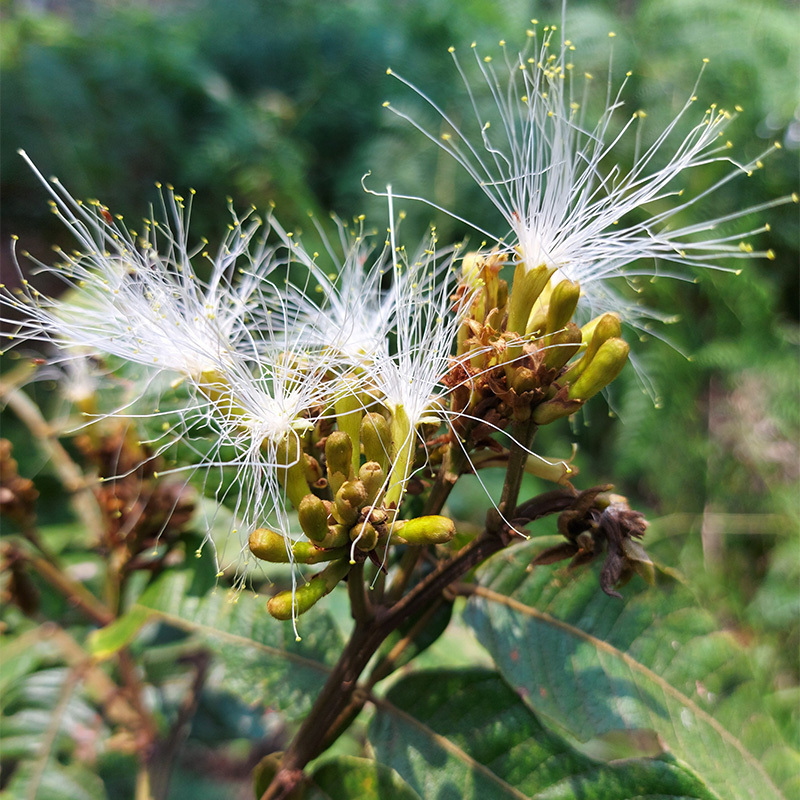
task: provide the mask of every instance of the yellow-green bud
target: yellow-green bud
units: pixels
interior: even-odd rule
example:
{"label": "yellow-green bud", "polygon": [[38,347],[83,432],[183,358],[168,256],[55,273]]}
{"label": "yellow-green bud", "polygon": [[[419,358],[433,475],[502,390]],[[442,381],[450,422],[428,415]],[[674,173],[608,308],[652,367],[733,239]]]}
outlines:
{"label": "yellow-green bud", "polygon": [[327,438],[325,445],[328,479],[332,491],[335,495],[343,483],[348,480],[352,479],[352,463],[353,445],[350,436],[343,431],[334,431]]}
{"label": "yellow-green bud", "polygon": [[527,322],[534,304],[546,286],[552,275],[555,271],[555,267],[548,267],[543,264],[529,269],[522,260],[516,267],[509,300],[509,316],[506,330],[515,332],[521,335],[525,333]]}
{"label": "yellow-green bud", "polygon": [[287,549],[287,540],[282,535],[264,528],[258,528],[251,533],[249,539],[249,547],[252,553],[259,559],[273,563],[288,563],[293,562],[311,564],[335,560],[346,555],[346,548],[340,548],[324,550],[309,542],[297,542],[289,544],[291,549]]}
{"label": "yellow-green bud", "polygon": [[[562,485],[568,486],[577,473],[577,468],[573,468],[567,460],[553,460],[547,459],[533,455],[529,455],[525,464],[525,472],[539,478],[553,482]],[[574,457],[574,450],[573,454],[570,458]]]}
{"label": "yellow-green bud", "polygon": [[368,461],[360,467],[358,476],[359,480],[364,486],[367,493],[367,497],[365,505],[371,505],[375,504],[384,488],[385,478],[386,477],[384,471],[379,463],[374,461]]}
{"label": "yellow-green bud", "polygon": [[365,415],[362,419],[360,433],[365,457],[368,462],[377,462],[386,474],[388,473],[390,462],[390,455],[392,447],[392,439],[389,425],[385,417],[377,412],[372,412]]}
{"label": "yellow-green bud", "polygon": [[582,374],[604,342],[611,338],[617,338],[621,336],[621,326],[619,317],[613,313],[606,313],[592,320],[581,328],[583,341],[586,345],[586,349],[581,359],[571,366],[565,378],[568,382],[574,382]]}
{"label": "yellow-green bud", "polygon": [[308,484],[314,486],[323,476],[321,465],[319,463],[314,457],[308,454],[304,454],[305,477]]}
{"label": "yellow-green bud", "polygon": [[289,620],[306,612],[317,602],[331,591],[350,569],[350,564],[346,558],[332,563],[307,583],[296,588],[294,592],[289,590],[278,593],[270,599],[267,605],[268,612],[274,617],[281,620]]}
{"label": "yellow-green bud", "polygon": [[551,293],[546,314],[546,322],[545,327],[547,333],[553,333],[565,327],[567,323],[571,320],[577,306],[580,295],[580,287],[578,283],[567,280],[561,280],[553,289]]}
{"label": "yellow-green bud", "polygon": [[569,399],[575,399],[586,400],[598,393],[615,379],[619,374],[627,361],[630,349],[628,344],[622,339],[613,337],[603,343],[578,379],[569,386],[568,395]]}
{"label": "yellow-green bud", "polygon": [[334,517],[342,524],[350,526],[354,524],[367,500],[367,492],[363,484],[359,481],[346,481],[340,488],[335,497],[332,512]]}
{"label": "yellow-green bud", "polygon": [[328,510],[322,500],[314,495],[309,493],[303,498],[298,507],[298,519],[305,535],[312,541],[319,543],[328,535]]}
{"label": "yellow-green bud", "polygon": [[365,552],[372,550],[377,545],[378,539],[378,533],[370,522],[367,521],[362,523],[358,523],[351,528],[350,533],[350,539],[356,544],[357,548]]}
{"label": "yellow-green bud", "polygon": [[349,536],[350,527],[337,523],[328,526],[328,532],[325,538],[315,544],[322,549],[338,548],[346,544],[350,541]]}
{"label": "yellow-green bud", "polygon": [[575,323],[569,322],[562,328],[546,338],[544,345],[544,361],[546,368],[560,370],[580,348],[582,337],[581,331]]}
{"label": "yellow-green bud", "polygon": [[305,476],[306,465],[298,436],[291,432],[278,444],[276,454],[278,463],[285,466],[277,468],[277,476],[279,481],[284,488],[287,496],[294,507],[297,508],[302,499],[309,491],[309,486]]}
{"label": "yellow-green bud", "polygon": [[571,415],[583,405],[584,400],[573,400],[565,398],[560,395],[556,395],[555,397],[537,406],[533,411],[531,417],[537,425],[543,425],[548,424],[560,418]]}
{"label": "yellow-green bud", "polygon": [[391,539],[393,543],[400,543],[418,546],[446,543],[452,539],[456,531],[452,520],[443,516],[433,515],[431,516],[424,516],[396,523],[394,527]]}
{"label": "yellow-green bud", "polygon": [[538,388],[539,382],[536,373],[524,366],[520,366],[509,371],[512,376],[512,388],[519,394]]}

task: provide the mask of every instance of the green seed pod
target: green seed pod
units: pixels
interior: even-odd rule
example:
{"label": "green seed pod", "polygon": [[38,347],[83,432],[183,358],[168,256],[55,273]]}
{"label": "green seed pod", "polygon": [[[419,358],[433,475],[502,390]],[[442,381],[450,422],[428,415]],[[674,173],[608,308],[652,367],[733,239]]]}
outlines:
{"label": "green seed pod", "polygon": [[586,400],[598,393],[615,379],[619,374],[627,361],[630,349],[628,344],[622,339],[614,337],[604,342],[578,379],[569,386],[568,395],[569,399],[575,399]]}
{"label": "green seed pod", "polygon": [[249,538],[249,547],[252,553],[259,559],[273,563],[288,563],[293,562],[311,564],[335,560],[346,555],[346,548],[323,550],[309,542],[296,542],[291,544],[291,556],[287,546],[287,540],[281,535],[267,529],[260,528],[253,531]]}
{"label": "green seed pod", "polygon": [[380,464],[374,461],[368,461],[360,468],[358,476],[359,480],[365,487],[367,494],[365,505],[372,505],[376,503],[384,487],[385,478],[385,474]]}
{"label": "green seed pod", "polygon": [[582,338],[581,331],[575,323],[568,322],[564,327],[546,338],[544,354],[544,363],[550,369],[560,370],[580,349]]}
{"label": "green seed pod", "polygon": [[352,526],[358,517],[363,506],[367,499],[367,492],[364,484],[359,481],[346,481],[340,488],[335,497],[332,512],[335,519],[342,524]]}
{"label": "green seed pod", "polygon": [[418,517],[414,519],[396,523],[391,537],[392,543],[400,543],[418,546],[446,543],[452,539],[456,531],[452,520],[444,516],[435,515]]}
{"label": "green seed pod", "polygon": [[309,493],[303,498],[298,507],[298,516],[301,527],[306,536],[311,540],[318,543],[322,541],[328,534],[328,510],[323,501],[314,495]]}
{"label": "green seed pod", "polygon": [[320,573],[310,580],[307,584],[300,586],[293,592],[289,590],[278,593],[270,599],[267,605],[268,612],[274,617],[281,620],[289,620],[306,612],[317,602],[331,591],[350,569],[350,565],[346,558],[331,563]]}
{"label": "green seed pod", "polygon": [[350,436],[343,431],[334,431],[327,438],[325,446],[328,480],[332,491],[335,495],[343,483],[348,480],[352,480],[352,465],[353,445]]}
{"label": "green seed pod", "polygon": [[372,550],[377,544],[379,536],[377,531],[369,521],[361,523],[357,523],[350,529],[350,540],[356,544],[357,548],[365,552]]}
{"label": "green seed pod", "polygon": [[572,318],[578,303],[580,295],[580,287],[578,283],[567,280],[561,280],[553,289],[550,297],[546,314],[546,333],[553,333],[565,327]]}
{"label": "green seed pod", "polygon": [[364,416],[361,423],[360,435],[365,457],[368,462],[377,462],[386,474],[388,473],[392,439],[389,425],[385,417],[377,412],[371,412]]}

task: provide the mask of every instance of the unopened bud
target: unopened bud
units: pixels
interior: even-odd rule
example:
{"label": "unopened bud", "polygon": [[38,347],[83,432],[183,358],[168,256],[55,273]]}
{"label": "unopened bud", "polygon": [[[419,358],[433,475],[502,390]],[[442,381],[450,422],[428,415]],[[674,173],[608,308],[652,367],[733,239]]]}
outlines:
{"label": "unopened bud", "polygon": [[619,317],[612,313],[606,313],[592,320],[581,328],[583,341],[586,345],[586,349],[581,359],[571,366],[565,378],[568,382],[574,382],[582,374],[604,342],[611,338],[617,338],[621,336],[621,326]]}
{"label": "unopened bud", "polygon": [[332,512],[337,521],[345,525],[353,525],[358,517],[367,499],[367,492],[363,484],[359,481],[346,481],[340,488],[335,497]]}
{"label": "unopened bud", "polygon": [[578,283],[567,280],[561,280],[553,289],[550,296],[546,316],[546,333],[553,333],[565,327],[572,318],[578,303],[580,295],[580,287]]}
{"label": "unopened bud", "polygon": [[298,507],[298,517],[302,530],[310,540],[319,543],[328,535],[328,510],[322,500],[314,495],[309,493],[303,498]]}
{"label": "unopened bud", "polygon": [[311,564],[335,560],[346,555],[346,548],[341,548],[324,550],[309,542],[301,542],[288,543],[285,537],[271,530],[260,528],[251,533],[249,539],[249,547],[252,553],[259,559],[273,563],[288,563],[293,562],[307,564]]}
{"label": "unopened bud", "polygon": [[278,468],[277,473],[278,480],[284,488],[287,496],[294,507],[297,508],[305,495],[309,493],[309,486],[305,476],[306,465],[299,438],[296,433],[289,433],[277,446],[276,455],[278,463],[284,466]]}
{"label": "unopened bud", "polygon": [[537,425],[545,425],[563,417],[568,416],[576,412],[583,404],[583,400],[572,400],[565,397],[563,391],[553,398],[537,406],[533,411],[531,417]]}
{"label": "unopened bud", "polygon": [[369,521],[358,523],[350,530],[350,538],[360,550],[367,552],[375,548],[377,544],[379,536],[377,531]]}
{"label": "unopened bud", "polygon": [[320,573],[305,584],[298,587],[293,591],[289,590],[278,593],[270,599],[267,605],[268,612],[274,617],[281,620],[289,620],[306,612],[317,602],[330,592],[347,573],[350,569],[350,565],[346,558],[341,560],[333,562]]}
{"label": "unopened bud", "polygon": [[560,370],[580,348],[582,337],[581,331],[575,323],[569,321],[564,327],[546,338],[544,346],[544,362],[548,369]]}
{"label": "unopened bud", "polygon": [[511,384],[513,389],[519,394],[539,388],[539,381],[536,373],[527,367],[518,367],[510,371],[512,377]]}
{"label": "unopened bud", "polygon": [[396,523],[392,535],[392,543],[402,543],[417,546],[446,543],[452,539],[456,532],[454,523],[451,519],[438,515],[424,516]]}
{"label": "unopened bud", "polygon": [[615,379],[619,374],[627,361],[630,349],[628,344],[622,339],[613,337],[603,343],[579,378],[569,386],[568,395],[569,399],[574,399],[586,400],[598,393]]}
{"label": "unopened bud", "polygon": [[529,269],[523,261],[517,265],[509,299],[509,316],[507,324],[507,330],[524,335],[530,314],[535,302],[546,286],[555,270],[555,267],[548,267],[542,264]]}
{"label": "unopened bud", "polygon": [[383,488],[385,483],[385,474],[379,463],[374,461],[368,461],[360,467],[358,476],[359,480],[364,486],[367,493],[367,497],[365,505],[372,505],[376,503]]}
{"label": "unopened bud", "polygon": [[322,468],[318,461],[312,456],[308,454],[304,454],[305,479],[312,486],[318,483],[323,476]]}
{"label": "unopened bud", "polygon": [[328,478],[332,493],[336,494],[343,483],[352,478],[352,463],[353,445],[350,436],[343,431],[334,431],[327,438],[325,445],[325,450]]}
{"label": "unopened bud", "polygon": [[376,412],[365,414],[362,420],[360,434],[364,452],[367,462],[373,461],[378,463],[386,474],[388,473],[390,462],[391,444],[392,438],[389,424],[383,415]]}
{"label": "unopened bud", "polygon": [[577,468],[572,466],[570,463],[575,454],[575,447],[573,453],[569,460],[551,460],[535,455],[529,455],[525,464],[525,472],[534,476],[560,485],[569,486],[571,481],[578,472]]}

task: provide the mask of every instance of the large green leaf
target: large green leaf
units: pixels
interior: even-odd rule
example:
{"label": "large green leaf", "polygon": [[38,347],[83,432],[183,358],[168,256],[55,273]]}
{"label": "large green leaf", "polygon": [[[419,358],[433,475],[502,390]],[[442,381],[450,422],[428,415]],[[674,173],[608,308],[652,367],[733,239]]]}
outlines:
{"label": "large green leaf", "polygon": [[795,797],[800,766],[799,755],[785,746],[772,722],[763,711],[763,693],[755,683],[741,643],[719,629],[711,614],[697,607],[689,590],[676,581],[662,581],[658,587],[640,593],[629,584],[623,601],[603,595],[591,570],[578,577],[563,570],[526,569],[536,545],[527,545],[489,561],[478,575],[483,586],[467,607],[466,618],[506,679],[536,712],[581,741],[621,731],[653,731],[670,751],[687,763],[725,800]]}
{"label": "large green leaf", "polygon": [[153,616],[198,635],[219,657],[226,667],[223,685],[248,703],[263,703],[286,712],[291,717],[301,716],[308,710],[344,645],[339,629],[323,609],[317,609],[301,618],[302,641],[297,642],[291,624],[277,621],[267,613],[265,599],[246,592],[230,592],[219,586],[208,591],[193,587],[194,578],[190,569],[164,573],[140,598],[137,606],[148,609]]}
{"label": "large green leaf", "polygon": [[669,757],[657,759],[632,759],[611,765],[598,762],[574,750],[565,740],[546,729],[521,699],[494,671],[479,669],[420,672],[405,677],[390,689],[385,701],[377,701],[377,712],[371,727],[371,740],[381,762],[394,768],[422,797],[443,800],[496,800],[534,798],[553,800],[620,800],[644,797],[717,799],[688,768]]}
{"label": "large green leaf", "polygon": [[339,798],[356,798],[365,800],[419,800],[419,795],[410,788],[395,771],[385,765],[370,759],[347,756],[341,756],[325,762],[315,769],[311,777],[311,784],[307,793],[308,800],[339,800]]}

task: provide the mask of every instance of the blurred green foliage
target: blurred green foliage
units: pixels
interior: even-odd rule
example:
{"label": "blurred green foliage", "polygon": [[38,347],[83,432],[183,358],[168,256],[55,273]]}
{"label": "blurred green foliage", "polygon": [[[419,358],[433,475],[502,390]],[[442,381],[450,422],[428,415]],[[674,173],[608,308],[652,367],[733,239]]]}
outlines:
{"label": "blurred green foliage", "polygon": [[[221,236],[227,195],[238,208],[275,204],[284,226],[307,226],[308,211],[322,218],[331,210],[346,218],[364,211],[379,229],[386,214],[383,201],[364,193],[359,182],[369,170],[372,189],[391,181],[399,191],[428,197],[492,227],[497,224],[480,193],[439,150],[381,108],[382,100],[399,97],[405,108],[422,103],[384,75],[390,65],[456,115],[466,93],[446,54],[447,46],[520,39],[531,15],[561,23],[560,3],[427,0],[323,2],[315,0],[141,2],[28,2],[5,0],[0,29],[0,171],[3,274],[11,272],[8,242],[13,232],[33,254],[47,261],[49,245],[64,240],[41,189],[14,151],[22,146],[46,174],[56,174],[76,197],[98,197],[113,210],[137,220],[154,200],[156,180],[197,189],[193,224],[198,235]],[[679,566],[695,594],[743,641],[752,642],[786,732],[796,728],[799,677],[800,410],[797,206],[787,205],[758,215],[750,227],[771,222],[758,247],[777,251],[775,262],[747,263],[741,277],[705,271],[694,285],[660,280],[645,286],[647,304],[666,313],[680,312],[680,323],[661,330],[635,350],[659,397],[657,410],[632,371],[622,375],[612,394],[613,422],[601,401],[590,406],[578,427],[548,426],[539,443],[545,455],[564,454],[572,439],[580,444],[581,484],[613,480],[654,518],[651,548],[662,563]],[[568,7],[567,33],[578,46],[575,62],[604,81],[609,61],[608,30],[616,31],[612,71],[615,82],[630,68],[627,107],[646,109],[645,141],[654,139],[692,91],[704,57],[710,58],[697,91],[702,102],[744,107],[731,129],[737,157],[750,160],[776,140],[783,145],[752,178],[731,182],[696,209],[705,218],[797,191],[800,120],[797,77],[800,72],[800,21],[795,3],[775,0],[582,1]],[[196,740],[265,735],[264,723],[223,695],[204,699]],[[37,641],[25,657],[39,664],[39,693],[56,691],[59,678],[46,642]],[[408,205],[408,229],[421,232],[431,219],[430,207]],[[23,475],[41,469],[41,458],[31,450],[17,454]],[[434,215],[443,239],[466,231],[442,214]],[[6,622],[32,638],[31,627],[16,618]],[[91,775],[72,775],[90,797]],[[715,175],[697,173],[687,180],[706,186]],[[9,414],[3,435],[21,439]],[[462,516],[470,513],[468,500],[455,498]],[[51,702],[36,695],[34,709]]]}

